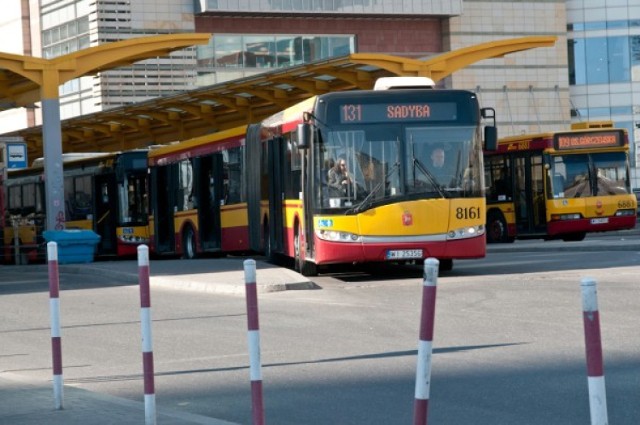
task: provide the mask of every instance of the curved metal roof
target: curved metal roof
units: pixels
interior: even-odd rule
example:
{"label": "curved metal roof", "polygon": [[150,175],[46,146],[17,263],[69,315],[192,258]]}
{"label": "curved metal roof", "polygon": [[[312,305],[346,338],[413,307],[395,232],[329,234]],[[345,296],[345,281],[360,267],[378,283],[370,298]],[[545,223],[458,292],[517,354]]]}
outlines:
{"label": "curved metal roof", "polygon": [[[376,78],[388,76],[425,76],[437,81],[474,62],[536,47],[552,46],[557,39],[553,35],[512,39],[486,43],[435,56],[426,60],[419,60],[380,54],[358,53],[268,72],[254,76],[201,88],[182,93],[65,120],[61,122],[63,152],[111,151],[124,150],[187,139],[258,121],[311,96],[331,91],[373,88]],[[23,137],[27,143],[30,157],[34,158],[42,155],[42,126],[25,129],[2,135]]]}

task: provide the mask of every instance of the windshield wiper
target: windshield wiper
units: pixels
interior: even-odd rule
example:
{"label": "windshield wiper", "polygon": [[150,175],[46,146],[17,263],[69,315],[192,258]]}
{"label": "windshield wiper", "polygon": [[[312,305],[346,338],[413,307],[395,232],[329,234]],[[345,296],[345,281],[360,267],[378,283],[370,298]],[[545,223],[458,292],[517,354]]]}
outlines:
{"label": "windshield wiper", "polygon": [[350,209],[345,211],[345,215],[349,215],[356,214],[362,211],[370,205],[370,202],[374,195],[384,184],[388,183],[390,177],[399,169],[400,163],[401,162],[397,161],[393,165],[390,171],[386,175],[384,180],[380,181],[359,204]]}
{"label": "windshield wiper", "polygon": [[423,165],[419,159],[413,156],[413,162],[414,168],[418,168],[429,180],[429,181],[439,194],[441,197],[445,198],[447,197],[442,187],[438,182],[435,176]]}

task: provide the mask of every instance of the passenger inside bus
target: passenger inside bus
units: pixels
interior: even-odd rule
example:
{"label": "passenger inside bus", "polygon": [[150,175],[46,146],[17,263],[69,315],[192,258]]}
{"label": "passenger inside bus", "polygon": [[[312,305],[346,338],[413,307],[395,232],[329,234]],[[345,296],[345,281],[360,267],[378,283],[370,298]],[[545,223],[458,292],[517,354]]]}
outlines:
{"label": "passenger inside bus", "polygon": [[435,170],[441,170],[444,168],[445,160],[445,154],[444,149],[440,148],[441,147],[437,147],[432,150],[432,151],[430,156],[432,168]]}
{"label": "passenger inside bus", "polygon": [[445,150],[439,146],[432,149],[430,156],[431,164],[429,170],[440,186],[446,187],[454,184],[454,174],[447,163],[446,161]]}
{"label": "passenger inside bus", "polygon": [[495,180],[495,198],[499,201],[503,201],[511,199],[511,186],[507,177],[507,173],[505,169],[501,169],[499,178]]}
{"label": "passenger inside bus", "polygon": [[343,196],[349,196],[352,191],[353,181],[354,181],[351,174],[347,168],[346,157],[340,157],[336,162],[334,166],[329,170],[327,175],[328,179],[328,185],[338,191]]}

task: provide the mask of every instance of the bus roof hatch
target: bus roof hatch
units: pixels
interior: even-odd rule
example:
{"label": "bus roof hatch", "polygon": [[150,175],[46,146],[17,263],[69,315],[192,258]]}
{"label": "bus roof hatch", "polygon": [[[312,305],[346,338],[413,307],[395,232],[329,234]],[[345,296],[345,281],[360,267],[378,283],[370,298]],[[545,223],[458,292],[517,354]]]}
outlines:
{"label": "bus roof hatch", "polygon": [[425,77],[383,77],[376,80],[374,90],[406,89],[431,89],[435,87],[435,83],[431,78]]}

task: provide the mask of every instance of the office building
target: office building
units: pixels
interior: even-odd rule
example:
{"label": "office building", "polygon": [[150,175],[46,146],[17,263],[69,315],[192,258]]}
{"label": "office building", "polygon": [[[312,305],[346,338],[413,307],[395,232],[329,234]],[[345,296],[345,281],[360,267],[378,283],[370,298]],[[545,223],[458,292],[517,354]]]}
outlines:
{"label": "office building", "polygon": [[629,132],[633,177],[632,187],[640,188],[640,175],[637,168],[640,164],[640,3],[633,0],[606,0],[602,1],[570,0],[567,4],[567,18],[569,69],[572,121],[613,120],[617,126],[626,127]]}

